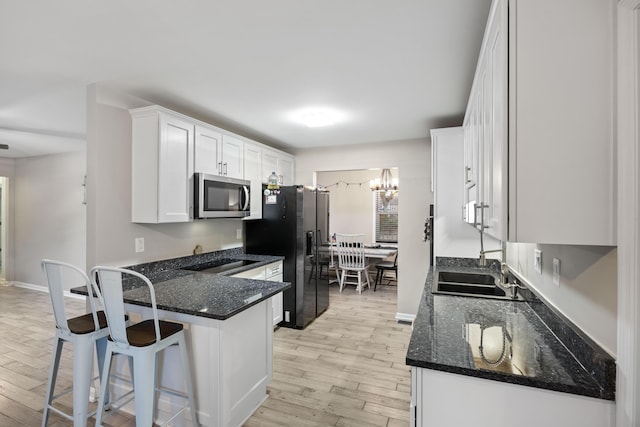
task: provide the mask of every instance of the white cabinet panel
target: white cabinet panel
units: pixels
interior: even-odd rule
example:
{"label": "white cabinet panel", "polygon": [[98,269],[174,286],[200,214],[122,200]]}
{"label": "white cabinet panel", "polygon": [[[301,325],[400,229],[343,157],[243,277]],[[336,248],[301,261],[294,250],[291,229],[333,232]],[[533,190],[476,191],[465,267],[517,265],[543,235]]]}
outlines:
{"label": "white cabinet panel", "polygon": [[275,151],[264,149],[262,155],[262,175],[261,180],[263,183],[267,183],[269,175],[273,172],[279,175],[278,160],[278,155]]}
{"label": "white cabinet panel", "polygon": [[[555,426],[605,427],[615,427],[615,403],[610,401],[489,380],[422,368],[412,367],[411,425],[420,427],[439,426],[504,426],[515,425],[524,427]],[[521,405],[527,401],[535,412],[535,416],[528,416]],[[461,410],[460,402],[464,402],[464,410]]]}
{"label": "white cabinet panel", "polygon": [[132,120],[132,221],[142,223],[184,222],[192,220],[192,207],[194,132],[194,124],[180,117],[152,107],[131,110]]}
{"label": "white cabinet panel", "polygon": [[274,171],[278,177],[280,185],[295,185],[295,161],[294,157],[286,153],[273,150],[265,149],[263,150],[262,165],[262,182],[267,183],[268,176]]}
{"label": "white cabinet panel", "polygon": [[[233,277],[245,278],[249,279],[283,282],[283,265],[282,261],[277,261],[277,262],[245,271],[240,273],[234,274]],[[271,298],[273,321],[273,327],[283,321],[283,293],[281,292]]]}
{"label": "white cabinet panel", "polygon": [[[465,132],[465,175],[468,179],[465,191],[466,221],[479,227],[483,224],[486,233],[501,240],[553,244],[615,245],[615,197],[613,161],[613,10],[608,2],[597,0],[494,0],[490,14],[464,122]],[[567,31],[566,22],[571,22],[571,32]]]}
{"label": "white cabinet panel", "polygon": [[221,173],[222,164],[219,154],[222,138],[222,134],[214,129],[206,126],[196,125],[195,130],[195,172],[217,175]]}
{"label": "white cabinet panel", "polygon": [[226,176],[233,178],[243,179],[244,175],[243,148],[244,142],[240,139],[220,132],[217,128],[203,125],[196,125],[195,148],[195,172]]}
{"label": "white cabinet panel", "polygon": [[196,135],[195,144],[196,148],[195,161],[195,172],[206,173],[213,175],[219,175],[222,165],[219,153],[222,140],[222,134],[216,130],[207,126],[196,125]]}
{"label": "white cabinet panel", "polygon": [[244,179],[244,166],[243,157],[244,143],[241,139],[225,134],[222,137],[222,175],[233,178]]}
{"label": "white cabinet panel", "polygon": [[[283,313],[283,293],[281,292],[271,298],[272,302],[273,318],[273,325],[274,327],[284,320]],[[270,264],[265,267],[266,275],[266,280],[271,281],[283,282],[283,265],[282,261],[278,261],[278,262]]]}
{"label": "white cabinet panel", "polygon": [[262,219],[262,148],[257,144],[253,144],[249,142],[245,142],[244,147],[244,179],[251,181],[250,210],[250,215],[244,219],[248,220],[257,219]]}

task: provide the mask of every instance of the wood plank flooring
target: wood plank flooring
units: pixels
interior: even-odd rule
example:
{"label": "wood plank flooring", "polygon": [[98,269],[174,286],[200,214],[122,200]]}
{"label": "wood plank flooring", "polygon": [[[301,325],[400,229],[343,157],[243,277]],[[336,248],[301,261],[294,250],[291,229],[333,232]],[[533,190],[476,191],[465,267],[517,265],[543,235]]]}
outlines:
{"label": "wood plank flooring", "polygon": [[[375,293],[367,289],[359,296],[352,287],[347,287],[341,294],[334,285],[331,289],[330,308],[303,331],[280,327],[274,334],[273,380],[268,389],[268,398],[244,425],[249,426],[293,426],[409,426],[410,371],[404,360],[412,327],[395,322],[396,302],[396,287],[380,286]],[[17,287],[0,285],[0,427],[40,426],[54,334],[54,321],[48,294]],[[57,391],[71,385],[71,345],[65,345],[58,381]],[[135,419],[130,415],[115,411],[104,420],[106,426],[135,426]],[[52,413],[48,425],[56,427],[69,426],[73,423]],[[70,304],[75,314],[84,313],[84,301],[75,300]],[[68,412],[71,406],[71,398],[62,398],[62,409]]]}

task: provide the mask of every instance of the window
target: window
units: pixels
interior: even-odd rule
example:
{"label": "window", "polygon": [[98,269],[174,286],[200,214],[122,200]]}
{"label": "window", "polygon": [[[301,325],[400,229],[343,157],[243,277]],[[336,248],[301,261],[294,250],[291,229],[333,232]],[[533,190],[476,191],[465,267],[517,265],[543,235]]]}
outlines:
{"label": "window", "polygon": [[389,201],[386,207],[384,206],[383,199],[384,192],[378,191],[374,191],[375,196],[375,228],[376,242],[397,243],[398,239],[398,193]]}

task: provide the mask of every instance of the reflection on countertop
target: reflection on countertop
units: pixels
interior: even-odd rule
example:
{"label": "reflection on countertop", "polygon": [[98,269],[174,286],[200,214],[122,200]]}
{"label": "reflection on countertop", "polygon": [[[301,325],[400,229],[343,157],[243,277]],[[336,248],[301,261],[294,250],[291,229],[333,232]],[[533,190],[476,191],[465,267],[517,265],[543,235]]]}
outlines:
{"label": "reflection on countertop", "polygon": [[[527,301],[496,300],[452,295],[433,295],[432,291],[433,267],[429,274],[414,326],[413,332],[406,359],[407,365],[444,371],[505,382],[565,392],[611,400],[615,400],[615,361],[605,352],[590,342],[571,343],[567,346],[557,338],[564,333],[552,331],[541,319],[540,312],[542,302],[527,290]],[[470,264],[450,262],[446,264],[446,270],[472,271],[477,268]],[[576,347],[580,349],[590,348],[579,362],[568,348]],[[580,341],[580,337],[572,336],[572,341]]]}

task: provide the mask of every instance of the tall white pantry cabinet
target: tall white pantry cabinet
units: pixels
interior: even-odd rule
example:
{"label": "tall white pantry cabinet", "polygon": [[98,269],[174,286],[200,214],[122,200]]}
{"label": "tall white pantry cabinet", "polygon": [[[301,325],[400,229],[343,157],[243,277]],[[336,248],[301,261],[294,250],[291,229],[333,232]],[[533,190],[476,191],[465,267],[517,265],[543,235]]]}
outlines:
{"label": "tall white pantry cabinet", "polygon": [[490,13],[464,121],[465,145],[465,167],[464,214],[466,221],[501,240],[554,244],[615,245],[614,127],[613,28],[614,4],[608,0],[494,0]]}

